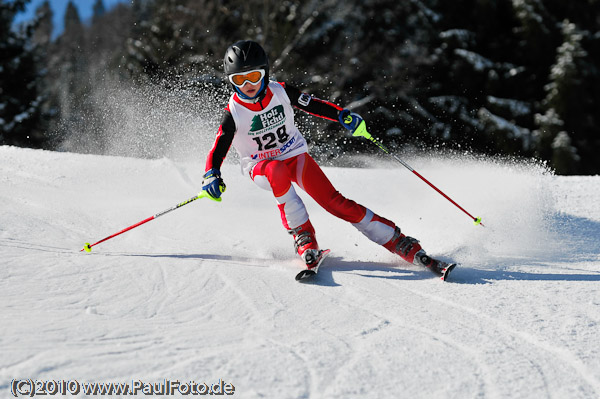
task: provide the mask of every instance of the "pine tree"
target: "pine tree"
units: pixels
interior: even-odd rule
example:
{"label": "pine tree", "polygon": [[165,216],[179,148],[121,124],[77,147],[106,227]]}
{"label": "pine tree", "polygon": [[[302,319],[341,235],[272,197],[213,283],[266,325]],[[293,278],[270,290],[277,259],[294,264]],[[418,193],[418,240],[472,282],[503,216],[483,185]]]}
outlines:
{"label": "pine tree", "polygon": [[29,1],[21,0],[6,1],[0,0],[0,144],[38,147],[42,145],[44,141],[43,134],[38,130],[40,123],[41,113],[40,109],[41,101],[39,90],[40,81],[36,61],[36,56],[32,42],[33,28],[29,26],[13,29],[13,21],[17,13],[24,10],[25,4]]}
{"label": "pine tree", "polygon": [[139,22],[133,37],[128,40],[129,61],[127,67],[133,75],[139,78],[148,78],[153,81],[158,82],[166,80],[175,73],[183,59],[190,51],[190,43],[185,40],[187,31],[179,24],[178,14],[179,5],[177,0],[155,0],[146,7],[138,6],[147,12],[148,18]]}
{"label": "pine tree", "polygon": [[454,2],[429,1],[431,8],[427,14],[428,30],[416,29],[426,34],[421,46],[427,49],[411,73],[418,78],[413,89],[407,93],[407,101],[404,106],[407,122],[413,121],[414,129],[408,132],[410,140],[419,140],[429,145],[446,145],[452,147],[475,149],[479,151],[494,152],[499,144],[505,151],[514,152],[523,148],[522,137],[527,135],[527,130],[517,124],[525,122],[522,117],[512,114],[519,99],[509,88],[515,87],[514,77],[519,69],[512,44],[514,20],[510,4],[506,2],[458,0]]}
{"label": "pine tree", "polygon": [[[208,0],[131,0],[107,11],[102,0],[94,0],[94,15],[90,26],[83,25],[72,0],[67,7],[64,33],[52,42],[52,27],[48,2],[39,7],[37,21],[30,29],[9,30],[16,9],[22,8],[27,0],[0,0],[2,11],[0,33],[0,118],[2,141],[33,146],[44,126],[21,128],[36,120],[36,109],[54,116],[52,131],[73,132],[89,141],[103,129],[102,86],[117,76],[122,86],[132,82],[170,82],[160,88],[166,95],[173,92],[173,81],[186,85],[210,87],[212,95],[223,95],[222,56],[228,45],[241,38],[261,41],[271,59],[271,77],[297,86],[316,95],[353,108],[367,119],[371,131],[393,148],[410,145],[460,147],[491,153],[534,155],[551,163],[559,173],[600,173],[597,161],[600,90],[600,37],[597,26],[600,13],[600,1],[528,0],[495,1],[391,0],[231,0],[220,2]],[[373,147],[339,134],[339,125],[300,114],[298,119],[309,141],[327,157],[347,151],[378,151]],[[41,76],[48,87],[38,83]]]}
{"label": "pine tree", "polygon": [[52,129],[54,134],[59,141],[67,140],[72,131],[82,135],[90,125],[88,117],[92,113],[87,107],[86,101],[89,96],[90,88],[90,83],[87,78],[87,71],[89,67],[89,53],[87,52],[86,31],[81,21],[78,10],[72,0],[69,0],[64,17],[64,31],[52,45],[52,53],[48,60],[49,70],[47,79],[53,94],[52,103],[56,105],[58,111]]}
{"label": "pine tree", "polygon": [[93,6],[93,11],[92,22],[96,22],[105,14],[106,10],[104,5],[103,0],[96,0]]}
{"label": "pine tree", "polygon": [[54,139],[51,132],[52,127],[55,122],[53,117],[58,114],[58,105],[55,101],[56,98],[52,92],[48,77],[51,67],[49,63],[53,47],[52,36],[54,28],[52,19],[53,13],[48,0],[46,0],[36,9],[33,34],[32,38],[36,56],[36,63],[39,68],[39,75],[40,81],[39,90],[41,101],[41,113],[42,119],[40,127],[45,133],[47,144],[46,146],[52,148],[54,143]]}
{"label": "pine tree", "polygon": [[[314,18],[294,47],[294,55],[288,55],[285,65],[287,74],[291,80],[310,92],[326,95],[328,99],[349,107],[367,118],[372,132],[392,145],[409,141],[429,123],[428,116],[410,94],[415,89],[422,77],[418,72],[419,66],[427,63],[429,58],[425,44],[429,39],[429,31],[434,14],[425,1],[400,2],[387,0],[370,1],[351,1],[341,4],[337,1],[311,2],[314,9],[303,8],[301,15],[305,15],[307,22]],[[320,132],[321,128],[306,129],[308,138],[316,143],[326,157],[335,157],[348,153],[363,151],[377,151],[376,147],[366,146],[362,143],[337,134],[338,125],[330,124],[331,131]],[[324,124],[311,118],[309,127]]]}
{"label": "pine tree", "polygon": [[551,163],[557,174],[573,174],[577,172],[578,164],[580,160],[577,150],[572,144],[572,141],[569,135],[566,131],[560,131],[554,139],[551,146],[553,151]]}
{"label": "pine tree", "polygon": [[545,155],[551,152],[551,160],[558,173],[567,174],[576,172],[576,166],[580,158],[572,144],[572,139],[568,132],[577,127],[576,120],[581,117],[581,102],[585,101],[582,74],[581,69],[585,67],[584,61],[587,54],[581,45],[582,36],[578,31],[575,25],[566,19],[562,24],[563,42],[556,51],[556,61],[552,66],[550,73],[550,82],[545,86],[546,96],[543,102],[547,114],[555,114],[559,122],[555,122],[553,126],[560,125],[564,130],[550,129],[542,123],[538,131],[540,152]]}
{"label": "pine tree", "polygon": [[46,50],[52,40],[53,26],[52,17],[53,19],[53,13],[48,0],[46,0],[36,9],[35,16],[35,26],[32,39],[34,44]]}

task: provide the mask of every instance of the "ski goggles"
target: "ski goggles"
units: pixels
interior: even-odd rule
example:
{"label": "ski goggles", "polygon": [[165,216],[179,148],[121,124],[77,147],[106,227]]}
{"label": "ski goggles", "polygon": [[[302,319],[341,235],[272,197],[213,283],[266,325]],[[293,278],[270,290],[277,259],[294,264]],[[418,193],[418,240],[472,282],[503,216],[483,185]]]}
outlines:
{"label": "ski goggles", "polygon": [[229,75],[228,77],[231,83],[237,87],[241,88],[247,81],[254,85],[259,83],[263,79],[265,75],[265,71],[262,69],[254,70],[242,73]]}

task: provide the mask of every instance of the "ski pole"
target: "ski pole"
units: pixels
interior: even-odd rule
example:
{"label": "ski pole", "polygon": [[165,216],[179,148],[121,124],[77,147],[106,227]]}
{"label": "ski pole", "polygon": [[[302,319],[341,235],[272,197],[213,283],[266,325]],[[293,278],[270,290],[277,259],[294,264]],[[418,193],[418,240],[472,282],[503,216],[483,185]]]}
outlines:
{"label": "ski pole", "polygon": [[221,198],[214,198],[209,195],[206,191],[202,191],[202,192],[195,196],[170,208],[156,214],[122,230],[99,241],[93,244],[85,243],[84,248],[80,250],[80,252],[85,251],[89,253],[91,252],[91,248],[101,243],[124,233],[146,223],[159,217],[194,201],[201,198],[207,197],[219,202],[221,201]]}
{"label": "ski pole", "polygon": [[353,134],[353,136],[360,136],[364,137],[373,143],[377,146],[388,155],[392,156],[395,160],[401,164],[426,183],[445,198],[453,204],[472,219],[474,224],[484,226],[481,217],[474,217],[468,212],[443,192],[425,178],[404,161],[391,152],[381,143],[369,133],[366,128],[366,124],[363,120],[361,122]]}

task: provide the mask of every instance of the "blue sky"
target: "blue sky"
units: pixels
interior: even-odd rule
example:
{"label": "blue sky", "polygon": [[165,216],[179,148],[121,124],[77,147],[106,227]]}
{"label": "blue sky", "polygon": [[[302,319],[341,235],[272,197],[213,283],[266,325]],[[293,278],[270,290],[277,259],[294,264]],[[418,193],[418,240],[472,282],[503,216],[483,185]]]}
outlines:
{"label": "blue sky", "polygon": [[[55,37],[63,31],[64,15],[69,0],[50,0],[49,2],[54,14],[53,18],[54,28],[53,37]],[[92,15],[92,11],[95,0],[72,0],[79,12],[80,17],[85,23]],[[32,0],[27,6],[26,11],[17,16],[15,22],[18,23],[32,19],[35,15],[35,11],[45,0]],[[119,3],[126,3],[131,0],[103,0],[104,5],[107,10],[111,9],[115,5]]]}

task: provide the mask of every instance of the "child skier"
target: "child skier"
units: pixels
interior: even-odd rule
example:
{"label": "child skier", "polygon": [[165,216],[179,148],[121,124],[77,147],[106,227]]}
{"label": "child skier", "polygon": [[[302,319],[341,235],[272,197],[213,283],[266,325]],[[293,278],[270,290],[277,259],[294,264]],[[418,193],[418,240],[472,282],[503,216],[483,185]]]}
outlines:
{"label": "child skier", "polygon": [[351,223],[368,238],[400,256],[408,262],[427,267],[438,273],[443,273],[448,264],[433,259],[427,255],[416,239],[404,235],[393,222],[378,215],[361,205],[341,195],[333,186],[322,170],[307,152],[307,144],[294,122],[294,107],[316,116],[333,121],[338,121],[345,128],[353,132],[363,120],[360,116],[329,102],[311,96],[287,84],[269,81],[269,63],[266,53],[258,43],[246,40],[236,42],[226,50],[224,61],[224,71],[234,91],[225,110],[214,144],[207,157],[202,190],[214,199],[218,199],[226,188],[219,170],[231,145],[238,151],[243,173],[247,175],[261,188],[272,191],[280,211],[283,225],[293,237],[296,251],[309,268],[317,264],[320,256],[319,246],[305,206],[295,190],[292,182],[309,194],[317,203],[331,214]]}

